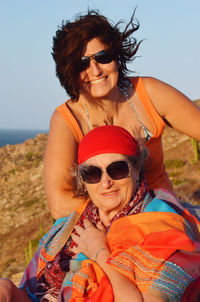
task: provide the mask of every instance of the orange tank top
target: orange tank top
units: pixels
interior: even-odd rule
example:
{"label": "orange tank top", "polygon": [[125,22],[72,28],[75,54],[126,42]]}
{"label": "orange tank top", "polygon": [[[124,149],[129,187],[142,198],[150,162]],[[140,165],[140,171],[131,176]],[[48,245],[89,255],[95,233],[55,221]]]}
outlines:
{"label": "orange tank top", "polygon": [[[149,95],[148,95],[143,83],[142,78],[137,77],[130,78],[134,88],[137,93],[144,108],[147,114],[152,122],[154,128],[152,137],[148,140],[145,144],[149,151],[149,156],[146,162],[145,169],[145,174],[147,185],[149,189],[156,189],[160,188],[167,189],[170,191],[173,191],[173,187],[170,181],[167,173],[165,168],[163,156],[162,143],[162,134],[165,127],[165,123],[157,112],[150,99]],[[78,144],[83,136],[83,134],[74,116],[70,110],[66,102],[55,109],[63,116],[74,135]]]}

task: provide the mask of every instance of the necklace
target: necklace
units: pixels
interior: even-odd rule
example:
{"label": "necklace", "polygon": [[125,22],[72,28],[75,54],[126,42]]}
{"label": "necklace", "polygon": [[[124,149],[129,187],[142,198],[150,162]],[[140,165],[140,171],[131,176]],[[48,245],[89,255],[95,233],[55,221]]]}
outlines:
{"label": "necklace", "polygon": [[87,105],[85,102],[85,109],[87,118],[90,131],[92,130],[92,127],[91,122],[89,116]]}
{"label": "necklace", "polygon": [[[124,89],[120,89],[121,92],[123,96],[134,112],[135,112],[136,116],[140,123],[143,129],[145,136],[145,140],[148,141],[152,136],[152,134],[143,123],[139,115],[134,106],[131,102],[128,97],[128,88],[127,85]],[[88,111],[87,105],[85,102],[85,107],[86,115],[90,131],[93,129],[90,119]],[[104,120],[105,124],[109,124],[110,123],[113,124],[113,117],[108,117],[108,119],[109,123]]]}
{"label": "necklace", "polygon": [[126,95],[125,93],[124,96],[126,99],[126,100],[131,107],[135,113],[142,127],[145,134],[146,141],[148,141],[152,136],[152,134],[146,127],[143,123],[139,115],[134,106],[130,101]]}

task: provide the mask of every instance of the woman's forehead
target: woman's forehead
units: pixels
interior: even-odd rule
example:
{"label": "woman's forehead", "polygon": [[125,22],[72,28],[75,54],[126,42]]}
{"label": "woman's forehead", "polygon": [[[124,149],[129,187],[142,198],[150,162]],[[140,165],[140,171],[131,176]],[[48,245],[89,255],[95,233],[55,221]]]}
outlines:
{"label": "woman's forehead", "polygon": [[85,161],[84,164],[91,165],[97,165],[101,167],[105,167],[109,164],[114,161],[122,160],[126,159],[126,156],[118,153],[105,153],[103,154],[99,154],[92,157]]}
{"label": "woman's forehead", "polygon": [[83,53],[84,56],[89,55],[87,56],[92,55],[100,51],[101,50],[105,50],[107,47],[101,42],[99,38],[94,38],[88,42],[84,48]]}

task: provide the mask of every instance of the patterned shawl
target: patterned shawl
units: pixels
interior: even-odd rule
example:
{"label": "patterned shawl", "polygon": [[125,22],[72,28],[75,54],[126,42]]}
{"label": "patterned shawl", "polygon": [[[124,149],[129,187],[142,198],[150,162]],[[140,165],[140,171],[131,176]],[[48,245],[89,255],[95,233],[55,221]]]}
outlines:
{"label": "patterned shawl", "polygon": [[[131,202],[113,219],[108,228],[107,240],[112,256],[106,261],[138,286],[140,291],[149,293],[166,301],[197,301],[200,294],[200,223],[186,210],[180,204],[173,195],[166,191],[162,190],[149,193],[144,198],[145,190],[143,186],[138,192],[137,198]],[[98,211],[90,201],[85,206],[65,218],[59,219],[43,238],[38,252],[27,268],[21,282],[20,287],[26,290],[33,301],[99,301],[110,302],[114,301],[112,288],[107,277],[97,264],[80,253],[75,259],[68,251],[70,243],[70,235],[76,223],[82,225],[84,218],[94,218],[93,224],[99,220]]]}

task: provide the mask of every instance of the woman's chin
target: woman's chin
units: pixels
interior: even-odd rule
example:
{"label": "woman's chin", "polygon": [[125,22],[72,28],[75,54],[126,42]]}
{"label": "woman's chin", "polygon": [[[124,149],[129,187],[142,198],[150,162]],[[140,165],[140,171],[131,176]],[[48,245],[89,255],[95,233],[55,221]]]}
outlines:
{"label": "woman's chin", "polygon": [[109,197],[111,198],[105,198],[103,204],[103,205],[104,206],[100,207],[102,211],[106,213],[110,213],[115,212],[115,214],[124,207],[125,204],[126,203],[121,200],[117,198],[113,198]]}
{"label": "woman's chin", "polygon": [[113,87],[110,85],[104,85],[100,86],[96,85],[89,85],[86,87],[84,87],[84,91],[83,89],[82,93],[87,95],[89,98],[93,98],[100,101],[102,99],[109,98],[109,96],[112,97],[113,91]]}

